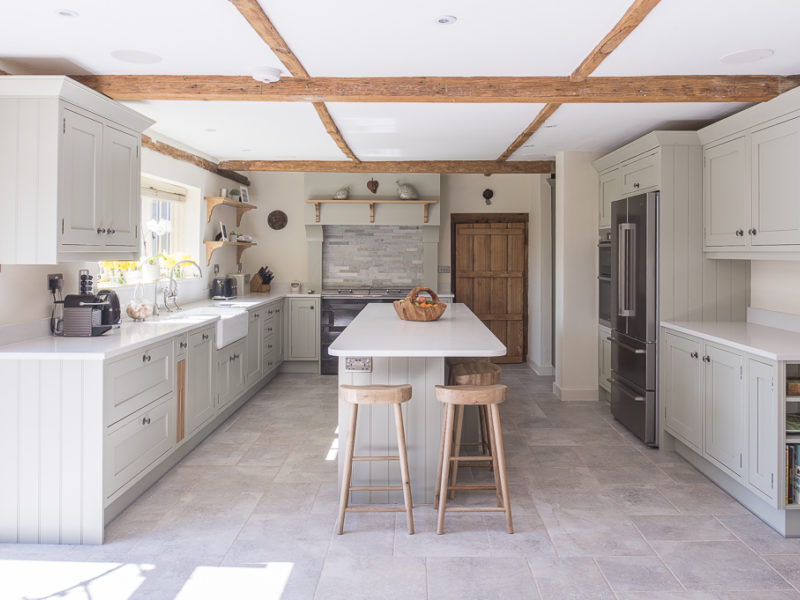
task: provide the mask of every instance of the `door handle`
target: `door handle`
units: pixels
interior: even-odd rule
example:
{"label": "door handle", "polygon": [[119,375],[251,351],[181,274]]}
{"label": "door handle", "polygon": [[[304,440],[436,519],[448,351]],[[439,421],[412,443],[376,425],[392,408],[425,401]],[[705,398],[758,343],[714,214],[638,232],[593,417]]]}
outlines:
{"label": "door handle", "polygon": [[623,348],[632,352],[639,355],[646,354],[646,349],[638,349],[610,337],[607,338],[607,339]]}
{"label": "door handle", "polygon": [[618,229],[618,316],[627,317],[635,316],[635,295],[633,291],[635,287],[636,253],[631,251],[629,238],[635,239],[637,226],[633,223],[620,223]]}
{"label": "door handle", "polygon": [[711,361],[711,359],[709,355],[705,355],[702,357],[702,361],[705,362],[710,363]]}
{"label": "door handle", "polygon": [[[627,396],[631,398],[635,401],[640,402],[645,402],[646,398],[643,396],[638,396],[629,395]],[[619,383],[617,379],[611,378],[607,380],[612,383]]]}

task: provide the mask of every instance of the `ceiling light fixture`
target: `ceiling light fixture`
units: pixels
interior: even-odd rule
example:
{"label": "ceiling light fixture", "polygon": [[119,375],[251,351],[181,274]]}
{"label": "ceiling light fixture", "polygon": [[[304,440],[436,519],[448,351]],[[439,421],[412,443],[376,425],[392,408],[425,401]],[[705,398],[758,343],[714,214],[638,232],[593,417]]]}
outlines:
{"label": "ceiling light fixture", "polygon": [[71,9],[58,9],[55,11],[58,16],[69,18],[74,18],[80,16],[78,12]]}
{"label": "ceiling light fixture", "polygon": [[126,49],[112,51],[110,55],[114,58],[123,62],[138,64],[155,64],[162,61],[161,57],[153,53],[143,51]]}
{"label": "ceiling light fixture", "polygon": [[252,74],[252,78],[263,83],[268,83],[277,82],[280,78],[282,73],[281,69],[270,67],[261,67],[254,70]]}
{"label": "ceiling light fixture", "polygon": [[451,15],[443,15],[436,18],[436,23],[440,25],[449,25],[454,23],[458,20],[455,16]]}
{"label": "ceiling light fixture", "polygon": [[774,55],[774,50],[767,48],[763,48],[761,49],[752,49],[735,52],[727,55],[720,58],[720,61],[727,64],[744,64],[754,62],[768,58]]}

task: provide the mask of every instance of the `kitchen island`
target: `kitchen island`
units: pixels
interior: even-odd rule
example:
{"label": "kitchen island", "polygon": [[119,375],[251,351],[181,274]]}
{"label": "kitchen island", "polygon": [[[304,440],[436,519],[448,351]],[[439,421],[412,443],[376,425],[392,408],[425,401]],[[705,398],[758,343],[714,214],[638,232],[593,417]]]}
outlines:
{"label": "kitchen island", "polygon": [[[428,322],[413,322],[400,320],[391,304],[368,304],[330,346],[329,353],[339,357],[339,384],[360,385],[410,383],[414,389],[411,400],[402,406],[413,500],[416,504],[432,503],[441,433],[442,409],[434,394],[434,386],[446,383],[445,357],[492,357],[506,355],[506,348],[465,304],[450,304],[440,320]],[[364,406],[359,410],[354,455],[383,456],[397,454],[394,420],[389,406]],[[351,485],[397,485],[400,480],[400,467],[396,461],[366,461],[354,463]],[[378,503],[402,503],[402,491],[380,492],[351,492],[353,504]],[[339,440],[346,440],[349,427],[349,405],[339,400]],[[339,483],[342,479],[344,455],[339,452]],[[354,357],[371,361],[353,361]]]}

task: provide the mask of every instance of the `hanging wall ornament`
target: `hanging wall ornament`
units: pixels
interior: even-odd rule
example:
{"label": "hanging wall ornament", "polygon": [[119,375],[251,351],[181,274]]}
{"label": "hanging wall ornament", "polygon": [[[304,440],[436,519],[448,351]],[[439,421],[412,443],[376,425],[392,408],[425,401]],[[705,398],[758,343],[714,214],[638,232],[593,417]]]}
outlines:
{"label": "hanging wall ornament", "polygon": [[371,178],[367,183],[367,187],[373,194],[377,193],[378,187],[379,187],[379,183],[378,181]]}

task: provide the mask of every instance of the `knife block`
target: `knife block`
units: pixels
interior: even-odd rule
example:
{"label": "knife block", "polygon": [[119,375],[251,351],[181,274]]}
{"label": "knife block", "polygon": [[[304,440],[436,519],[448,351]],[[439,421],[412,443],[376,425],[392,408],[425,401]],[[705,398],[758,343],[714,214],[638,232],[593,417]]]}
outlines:
{"label": "knife block", "polygon": [[270,284],[262,284],[260,277],[256,274],[251,277],[250,284],[250,292],[270,292]]}

